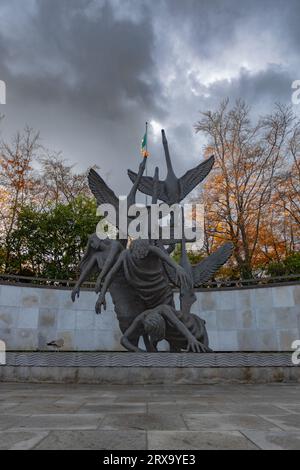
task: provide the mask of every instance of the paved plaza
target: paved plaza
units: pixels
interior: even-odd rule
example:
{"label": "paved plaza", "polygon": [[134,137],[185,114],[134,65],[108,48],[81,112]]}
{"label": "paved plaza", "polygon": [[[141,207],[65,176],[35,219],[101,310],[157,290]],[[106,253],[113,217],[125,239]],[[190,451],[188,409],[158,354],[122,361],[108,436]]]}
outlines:
{"label": "paved plaza", "polygon": [[291,383],[283,384],[249,385],[240,384],[230,385],[188,385],[166,386],[154,385],[134,386],[73,385],[0,383],[0,449],[86,449],[129,450],[146,449],[157,450],[176,449],[180,450],[213,449],[300,449],[300,384]]}

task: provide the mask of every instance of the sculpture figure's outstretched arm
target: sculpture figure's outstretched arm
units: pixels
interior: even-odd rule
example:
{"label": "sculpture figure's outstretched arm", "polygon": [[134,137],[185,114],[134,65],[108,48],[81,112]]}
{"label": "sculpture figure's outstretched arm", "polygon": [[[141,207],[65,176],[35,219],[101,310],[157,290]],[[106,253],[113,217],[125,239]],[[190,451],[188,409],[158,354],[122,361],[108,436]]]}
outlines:
{"label": "sculpture figure's outstretched arm", "polygon": [[96,282],[95,289],[96,293],[99,293],[101,289],[101,285],[102,281],[112,267],[116,260],[117,255],[123,250],[123,248],[120,242],[116,240],[112,240],[108,255],[106,259],[102,269],[98,277]]}
{"label": "sculpture figure's outstretched arm", "polygon": [[134,335],[138,335],[139,336],[143,335],[143,328],[142,324],[145,317],[145,313],[144,312],[137,316],[129,327],[124,333],[121,339],[121,343],[128,351],[137,352],[144,352],[139,348],[137,347],[132,344],[129,338]]}
{"label": "sculpture figure's outstretched arm", "polygon": [[106,293],[108,288],[114,277],[120,269],[123,263],[123,259],[125,251],[124,251],[122,252],[121,252],[117,260],[113,266],[108,273],[102,286],[95,308],[97,314],[102,312],[101,311],[101,306],[103,305],[105,310],[106,309],[105,296]]}
{"label": "sculpture figure's outstretched arm", "polygon": [[74,303],[75,300],[77,295],[78,298],[79,296],[81,284],[86,281],[92,273],[94,269],[97,264],[97,254],[95,253],[96,254],[92,255],[90,259],[82,270],[80,274],[80,276],[73,289],[71,294],[71,298]]}

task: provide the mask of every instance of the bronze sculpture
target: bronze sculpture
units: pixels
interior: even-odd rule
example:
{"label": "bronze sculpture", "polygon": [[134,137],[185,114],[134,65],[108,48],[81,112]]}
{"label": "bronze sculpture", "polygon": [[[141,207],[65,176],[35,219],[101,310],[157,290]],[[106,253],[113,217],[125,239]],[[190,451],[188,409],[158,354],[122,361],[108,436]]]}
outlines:
{"label": "bronze sculpture", "polygon": [[[71,294],[73,302],[79,295],[80,287],[94,272],[98,274],[95,290],[99,295],[95,308],[96,313],[100,313],[102,307],[106,308],[105,293],[109,289],[122,334],[121,343],[128,351],[141,351],[138,344],[141,336],[148,352],[157,351],[158,342],[164,338],[169,342],[171,352],[175,351],[210,352],[208,337],[204,320],[189,310],[196,299],[194,289],[209,280],[214,274],[231,256],[233,248],[232,243],[226,243],[195,266],[190,264],[187,254],[184,232],[181,241],[181,257],[178,265],[170,255],[177,241],[170,234],[170,239],[164,240],[151,239],[151,232],[148,230],[148,239],[139,238],[132,240],[127,248],[128,240],[120,236],[119,240],[104,239],[100,240],[96,233],[90,236],[87,248],[80,266],[81,274]],[[210,171],[214,162],[213,156],[201,163],[182,177],[177,179],[172,168],[167,141],[162,129],[162,138],[168,169],[166,181],[160,181],[157,167],[153,178],[143,176],[147,157],[141,162],[138,173],[128,171],[129,177],[134,183],[126,200],[128,207],[135,203],[136,194],[138,189],[144,193],[152,196],[152,205],[161,200],[171,205],[180,202]],[[119,217],[119,201],[115,194],[94,170],[90,170],[88,177],[90,188],[99,204],[108,203],[115,208],[117,215],[116,225],[118,229]],[[172,286],[180,288],[180,310],[175,309]],[[126,213],[127,226],[134,219]],[[182,212],[182,228],[184,228],[184,217]],[[152,206],[147,206],[149,212]]]}

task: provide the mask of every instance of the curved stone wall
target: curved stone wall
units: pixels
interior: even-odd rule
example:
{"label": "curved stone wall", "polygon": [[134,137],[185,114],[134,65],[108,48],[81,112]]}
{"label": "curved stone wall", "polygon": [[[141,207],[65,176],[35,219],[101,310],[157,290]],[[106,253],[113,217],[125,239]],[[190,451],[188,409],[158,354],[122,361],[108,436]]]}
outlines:
{"label": "curved stone wall", "polygon": [[[0,288],[0,340],[5,341],[7,350],[47,350],[46,342],[64,338],[63,350],[102,351],[120,351],[124,348],[119,344],[120,332],[111,299],[107,295],[107,310],[100,315],[93,313],[96,296],[92,291],[82,291],[79,298],[74,305],[70,299],[70,290],[3,284]],[[290,351],[292,341],[300,338],[300,284],[258,288],[197,292],[197,301],[191,310],[206,320],[211,346],[215,351]],[[161,349],[165,349],[165,345],[161,345]]]}

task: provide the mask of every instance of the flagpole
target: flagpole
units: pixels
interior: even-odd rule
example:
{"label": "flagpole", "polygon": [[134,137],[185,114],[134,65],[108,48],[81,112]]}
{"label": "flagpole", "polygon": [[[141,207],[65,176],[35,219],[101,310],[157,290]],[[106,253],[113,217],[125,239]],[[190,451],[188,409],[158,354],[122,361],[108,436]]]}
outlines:
{"label": "flagpole", "polygon": [[[148,158],[148,134],[147,136],[148,132],[148,123],[147,120],[145,124],[146,126],[146,132],[145,130],[146,138],[146,154]],[[146,178],[148,175],[147,166],[147,162],[146,160],[145,172]],[[145,203],[147,207],[148,201],[148,197],[149,196],[145,195]]]}

